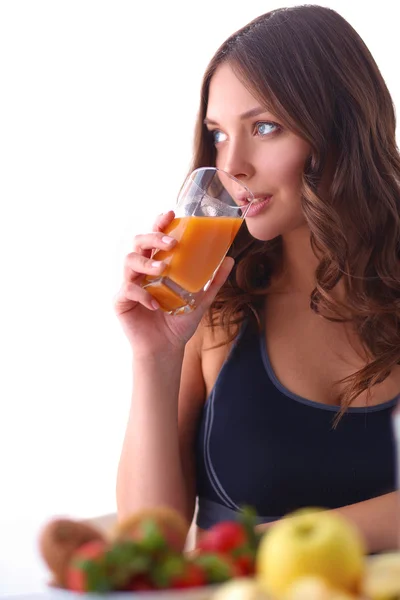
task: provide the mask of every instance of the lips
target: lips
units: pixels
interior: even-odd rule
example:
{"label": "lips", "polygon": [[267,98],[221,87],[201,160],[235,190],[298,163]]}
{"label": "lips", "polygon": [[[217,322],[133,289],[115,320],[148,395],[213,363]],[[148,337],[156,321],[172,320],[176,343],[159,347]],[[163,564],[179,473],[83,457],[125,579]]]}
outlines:
{"label": "lips", "polygon": [[260,213],[269,205],[273,195],[268,195],[266,196],[257,196],[254,200],[250,205],[248,209],[245,213],[245,218],[257,216]]}
{"label": "lips", "polygon": [[255,194],[253,195],[253,199],[249,199],[246,195],[242,194],[242,195],[236,198],[236,201],[239,206],[243,206],[251,202],[255,203],[264,201],[272,197],[272,195],[270,194]]}

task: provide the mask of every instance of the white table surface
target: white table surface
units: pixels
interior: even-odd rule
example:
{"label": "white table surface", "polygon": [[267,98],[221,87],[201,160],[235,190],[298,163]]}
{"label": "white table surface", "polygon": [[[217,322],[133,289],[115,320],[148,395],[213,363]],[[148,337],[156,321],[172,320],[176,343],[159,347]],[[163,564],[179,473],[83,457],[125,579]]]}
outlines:
{"label": "white table surface", "polygon": [[47,569],[40,556],[37,545],[38,534],[45,520],[45,516],[23,516],[18,518],[7,515],[0,515],[0,599],[18,594],[22,596],[27,593],[29,598],[34,594],[45,593],[48,576]]}
{"label": "white table surface", "polygon": [[[23,516],[18,517],[0,514],[0,600],[18,595],[22,598],[27,593],[29,598],[35,594],[48,594],[47,582],[50,577],[38,550],[38,538],[41,530],[45,523],[55,516],[46,514]],[[105,518],[107,523],[111,521],[108,514]]]}

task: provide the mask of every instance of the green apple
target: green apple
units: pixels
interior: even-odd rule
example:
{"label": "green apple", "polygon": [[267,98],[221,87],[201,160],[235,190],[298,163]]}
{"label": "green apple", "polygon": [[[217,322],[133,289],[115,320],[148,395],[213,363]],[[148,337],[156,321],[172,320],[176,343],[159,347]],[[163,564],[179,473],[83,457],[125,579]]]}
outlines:
{"label": "green apple", "polygon": [[275,523],[264,535],[260,543],[257,558],[257,577],[266,591],[278,597],[282,596],[296,579],[307,576],[315,576],[323,578],[332,587],[354,593],[359,589],[363,575],[365,555],[364,544],[360,534],[354,525],[337,513],[329,511],[303,511],[295,513]]}

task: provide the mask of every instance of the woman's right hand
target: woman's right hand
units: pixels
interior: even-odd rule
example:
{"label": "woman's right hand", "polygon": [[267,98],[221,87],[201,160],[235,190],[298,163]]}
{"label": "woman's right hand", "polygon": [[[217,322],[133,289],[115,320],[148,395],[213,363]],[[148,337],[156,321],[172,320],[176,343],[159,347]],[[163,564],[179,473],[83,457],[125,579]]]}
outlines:
{"label": "woman's right hand", "polygon": [[173,210],[158,217],[151,233],[135,236],[133,252],[128,255],[125,260],[123,284],[116,298],[115,305],[116,312],[135,355],[140,356],[146,356],[173,351],[182,351],[187,342],[195,332],[203,316],[211,305],[218,291],[227,278],[233,266],[234,262],[232,258],[226,258],[215,276],[213,281],[196,309],[184,315],[172,316],[161,310],[155,300],[140,284],[146,275],[156,276],[161,274],[165,265],[151,259],[153,249],[170,250],[178,243],[171,238],[173,242],[167,243],[163,231],[175,217]]}

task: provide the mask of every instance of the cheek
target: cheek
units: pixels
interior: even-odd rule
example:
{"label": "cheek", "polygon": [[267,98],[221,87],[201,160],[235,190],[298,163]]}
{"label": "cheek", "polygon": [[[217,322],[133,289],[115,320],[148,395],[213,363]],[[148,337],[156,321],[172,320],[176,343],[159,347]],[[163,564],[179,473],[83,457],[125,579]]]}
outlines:
{"label": "cheek", "polygon": [[309,155],[309,151],[308,147],[297,147],[290,144],[281,144],[274,152],[270,153],[266,162],[265,167],[271,175],[271,181],[277,186],[291,187],[300,187],[303,170],[304,172],[305,163]]}

